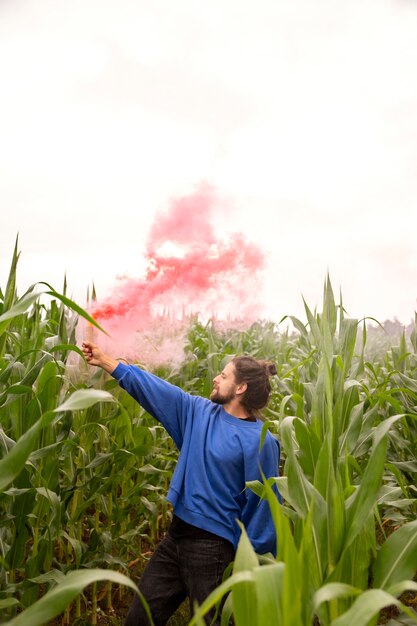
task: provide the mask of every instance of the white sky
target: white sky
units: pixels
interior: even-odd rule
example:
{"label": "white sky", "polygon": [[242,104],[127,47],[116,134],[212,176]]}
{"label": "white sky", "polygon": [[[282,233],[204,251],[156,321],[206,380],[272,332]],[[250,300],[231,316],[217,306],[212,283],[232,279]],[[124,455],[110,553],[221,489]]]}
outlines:
{"label": "white sky", "polygon": [[241,232],[264,249],[268,257],[263,303],[266,316],[277,320],[286,314],[303,316],[302,294],[311,307],[320,307],[325,274],[329,270],[335,292],[341,289],[346,309],[354,317],[398,318],[408,324],[417,308],[417,6],[416,0],[187,0],[0,0],[0,203],[2,214],[0,234],[0,285],[4,288],[16,234],[20,233],[19,291],[42,279],[60,289],[66,271],[71,295],[82,300],[93,279],[101,297],[121,273],[136,277],[142,274],[144,244],[156,211],[168,206],[170,197],[191,193],[201,181],[209,181],[233,209],[217,217],[220,230]]}

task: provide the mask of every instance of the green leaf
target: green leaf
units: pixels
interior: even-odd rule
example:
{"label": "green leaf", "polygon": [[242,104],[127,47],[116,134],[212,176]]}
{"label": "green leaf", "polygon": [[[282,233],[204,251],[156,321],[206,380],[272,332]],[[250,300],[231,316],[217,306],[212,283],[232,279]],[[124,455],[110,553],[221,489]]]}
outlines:
{"label": "green leaf", "polygon": [[41,417],[36,423],[21,436],[5,457],[0,460],[0,492],[4,491],[7,487],[19,474],[23,468],[29,455],[37,443],[39,433],[43,427],[52,421],[54,416],[52,412],[48,412]]}
{"label": "green leaf", "polygon": [[7,283],[4,296],[4,310],[6,311],[11,308],[15,297],[16,291],[16,274],[18,259],[19,261],[20,252],[18,252],[18,234],[16,237],[12,260]]}
{"label": "green leaf", "polygon": [[413,521],[405,524],[389,536],[378,552],[377,558],[374,567],[374,586],[386,589],[394,584],[406,579],[411,579],[415,574],[417,570],[417,521]]}
{"label": "green leaf", "polygon": [[406,591],[417,591],[417,582],[412,580],[402,580],[402,581],[391,586],[387,591],[389,593],[396,597],[400,596],[400,595]]}
{"label": "green leaf", "polygon": [[[345,507],[344,492],[339,473],[336,472],[333,463],[332,455],[329,453],[329,467],[326,496],[327,510],[327,532],[329,569],[331,570],[336,566],[343,548],[345,533]],[[327,439],[330,447],[330,438],[328,435]]]}
{"label": "green leaf", "polygon": [[328,583],[317,590],[314,595],[313,606],[314,612],[325,602],[329,602],[336,599],[360,594],[363,591],[345,583]]}
{"label": "green leaf", "polygon": [[53,411],[56,412],[80,410],[88,408],[98,402],[117,402],[114,396],[108,392],[101,390],[92,389],[84,390],[80,390],[76,390],[70,397]]}
{"label": "green leaf", "polygon": [[288,489],[291,498],[290,503],[302,517],[307,517],[309,506],[314,488],[307,479],[297,459],[294,447],[293,432],[293,422],[300,418],[288,417],[283,420],[281,427],[281,438],[283,446],[288,456],[286,465],[286,469],[288,478]]}
{"label": "green leaf", "polygon": [[[233,611],[236,623],[240,626],[253,626],[256,622],[257,607],[255,587],[253,582],[251,581],[234,586],[232,593],[233,599]],[[259,565],[258,559],[245,530],[242,524],[239,524],[241,528],[241,534],[235,558],[233,569],[234,574],[244,571],[252,570]]]}
{"label": "green leaf", "polygon": [[163,475],[167,475],[167,476],[171,474],[171,472],[172,471],[163,469],[156,467],[151,464],[146,464],[138,468],[138,471],[145,474],[156,475],[156,474]]}
{"label": "green leaf", "polygon": [[322,337],[318,323],[316,317],[312,313],[307,304],[304,298],[303,299],[304,306],[306,313],[308,322],[315,341],[317,347],[320,348],[322,347]]}
{"label": "green leaf", "polygon": [[0,335],[6,330],[10,323],[12,319],[26,312],[29,307],[38,299],[40,294],[36,293],[28,293],[21,298],[5,312],[0,316]]}
{"label": "green leaf", "polygon": [[[282,511],[282,507],[271,487],[263,476],[266,493],[272,516],[276,532],[278,549],[276,558],[285,563],[285,573],[282,584],[282,591],[280,603],[282,613],[288,626],[302,626],[301,615],[303,603],[302,600],[303,589],[302,584],[304,574],[303,565],[295,543],[289,522]],[[278,577],[278,571],[274,574]]]}
{"label": "green leaf", "polygon": [[348,531],[345,546],[345,550],[350,545],[355,538],[361,531],[367,520],[372,513],[375,502],[377,499],[380,486],[386,458],[387,440],[386,436],[393,423],[402,417],[402,415],[395,415],[385,420],[375,430],[373,445],[371,453],[359,486],[351,498],[348,506],[347,523]]}
{"label": "green leaf", "polygon": [[[79,595],[86,586],[95,582],[106,580],[121,585],[128,586],[141,596],[140,592],[134,582],[122,574],[111,570],[97,569],[81,570],[73,571],[66,575],[64,580],[56,585],[53,589],[46,593],[43,597],[7,623],[5,626],[42,626],[63,612],[68,605]],[[151,626],[154,624],[150,615],[149,609],[146,604],[145,607]]]}
{"label": "green leaf", "polygon": [[48,287],[48,291],[43,292],[54,297],[58,299],[69,308],[77,313],[102,332],[108,336],[108,333],[81,307],[75,302],[66,296],[57,292],[51,285],[41,280],[38,284],[42,284]]}
{"label": "green leaf", "polygon": [[19,605],[19,601],[15,598],[10,597],[8,598],[0,599],[0,610],[2,610],[15,606]]}
{"label": "green leaf", "polygon": [[[195,612],[193,617],[187,626],[196,626],[201,623],[201,618],[207,613],[222,599],[224,595],[236,586],[243,583],[249,582],[254,580],[253,572],[249,571],[243,571],[232,575],[217,587],[206,599],[201,606],[195,608]],[[241,626],[240,622],[236,622],[236,626]]]}
{"label": "green leaf", "polygon": [[77,390],[61,405],[52,411],[45,412],[36,423],[22,435],[4,458],[0,459],[0,492],[4,490],[19,474],[23,468],[31,452],[37,444],[39,432],[47,425],[52,422],[57,412],[69,411],[87,408],[98,402],[114,402],[115,398],[110,393],[99,390]]}
{"label": "green leaf", "polygon": [[403,605],[394,597],[385,591],[378,589],[372,589],[364,592],[359,596],[351,607],[342,615],[331,622],[331,626],[368,626],[372,618],[378,615],[380,610],[387,606],[394,605],[403,608]]}
{"label": "green leaf", "polygon": [[285,566],[283,562],[265,565],[255,568],[254,573],[255,586],[257,602],[257,620],[251,623],[266,626],[274,626],[278,624],[283,624],[282,605],[282,599],[284,583],[283,582],[285,574]]}

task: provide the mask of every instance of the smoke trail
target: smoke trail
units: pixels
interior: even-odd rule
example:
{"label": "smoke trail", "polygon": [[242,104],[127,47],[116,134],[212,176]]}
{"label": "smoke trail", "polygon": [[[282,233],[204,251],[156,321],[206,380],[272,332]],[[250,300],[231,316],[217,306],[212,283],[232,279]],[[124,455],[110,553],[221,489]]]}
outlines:
{"label": "smoke trail", "polygon": [[111,335],[118,349],[133,356],[140,353],[142,359],[155,362],[160,357],[165,360],[172,358],[172,337],[187,325],[189,317],[196,314],[203,320],[213,317],[231,326],[238,322],[248,324],[261,316],[260,303],[261,272],[265,261],[263,253],[241,233],[217,234],[214,224],[222,225],[222,216],[225,209],[224,204],[209,185],[200,185],[196,191],[190,195],[172,199],[167,211],[157,213],[148,237],[145,253],[147,271],[143,278],[127,278],[119,279],[107,298],[97,303],[92,313],[95,318]]}

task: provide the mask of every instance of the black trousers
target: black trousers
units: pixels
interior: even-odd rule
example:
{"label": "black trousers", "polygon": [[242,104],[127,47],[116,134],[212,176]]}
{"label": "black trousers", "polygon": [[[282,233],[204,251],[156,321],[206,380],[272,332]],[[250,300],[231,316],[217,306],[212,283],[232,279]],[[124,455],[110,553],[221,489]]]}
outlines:
{"label": "black trousers", "polygon": [[[211,592],[221,583],[224,571],[228,564],[234,559],[235,553],[233,545],[220,539],[184,539],[174,540],[168,533],[163,539],[145,568],[138,587],[148,602],[155,626],[164,626],[169,619],[187,596],[190,600],[191,612],[195,601],[200,605]],[[124,626],[149,626],[149,621],[139,597],[135,595]],[[214,610],[206,618],[206,623],[211,624],[214,614]],[[213,624],[220,625],[220,617]]]}

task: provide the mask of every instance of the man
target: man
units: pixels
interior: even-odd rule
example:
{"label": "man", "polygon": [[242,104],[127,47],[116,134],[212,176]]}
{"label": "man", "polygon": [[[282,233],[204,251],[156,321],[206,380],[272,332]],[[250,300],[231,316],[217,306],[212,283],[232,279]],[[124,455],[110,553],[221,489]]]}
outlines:
{"label": "man", "polygon": [[[278,476],[279,456],[279,443],[269,432],[260,446],[262,423],[258,418],[260,410],[267,405],[271,389],[269,377],[277,372],[272,363],[245,356],[233,358],[213,381],[213,389],[209,399],[191,395],[177,387],[138,367],[124,364],[103,353],[95,343],[85,341],[82,348],[88,364],[100,367],[113,376],[126,391],[163,425],[172,437],[180,452],[168,493],[168,499],[173,506],[173,519],[169,530],[147,565],[140,580],[139,587],[149,605],[155,626],[163,626],[188,595],[192,608],[196,600],[200,604],[221,582],[225,568],[233,559],[241,531],[236,520],[241,520],[256,551],[261,554],[276,551],[275,531],[267,501],[261,499],[244,486],[248,480],[261,480],[262,473],[267,477]],[[135,596],[124,626],[149,626],[149,622],[139,598]]]}

